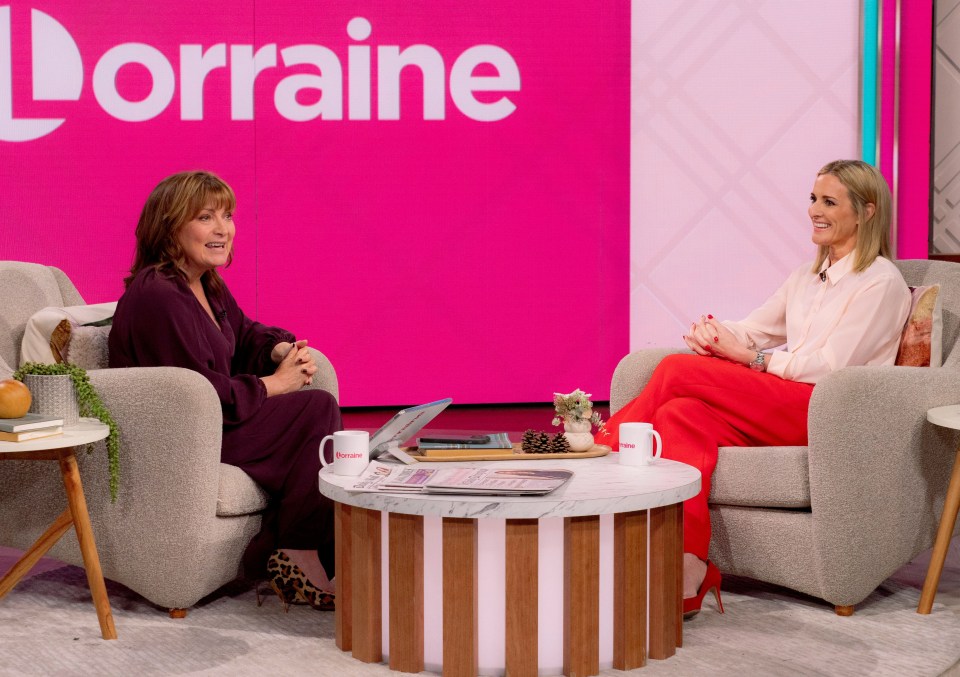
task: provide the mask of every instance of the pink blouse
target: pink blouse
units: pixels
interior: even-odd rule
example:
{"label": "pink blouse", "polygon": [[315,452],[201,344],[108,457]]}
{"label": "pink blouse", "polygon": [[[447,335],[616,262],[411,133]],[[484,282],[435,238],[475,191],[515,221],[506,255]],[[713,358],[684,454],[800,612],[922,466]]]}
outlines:
{"label": "pink blouse", "polygon": [[825,261],[821,273],[812,273],[809,263],[795,270],[778,290],[760,307],[738,322],[723,322],[745,347],[760,350],[785,345],[785,349],[772,352],[767,359],[767,371],[788,380],[815,383],[826,374],[846,366],[859,365],[893,365],[901,336],[910,308],[910,293],[897,267],[889,260],[879,256],[867,270],[857,273],[852,270],[855,255],[854,251],[830,266]]}

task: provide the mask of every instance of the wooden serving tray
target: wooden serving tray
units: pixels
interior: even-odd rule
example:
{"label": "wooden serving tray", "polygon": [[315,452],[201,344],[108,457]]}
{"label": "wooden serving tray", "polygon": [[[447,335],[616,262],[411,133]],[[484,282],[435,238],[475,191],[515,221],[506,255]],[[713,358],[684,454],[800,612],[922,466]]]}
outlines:
{"label": "wooden serving tray", "polygon": [[607,455],[611,450],[611,446],[595,444],[590,450],[582,452],[552,453],[531,454],[522,452],[520,443],[513,443],[513,453],[480,453],[467,449],[452,449],[442,455],[434,455],[426,456],[419,454],[416,447],[404,447],[403,450],[419,461],[426,462],[471,461],[489,461],[567,459],[590,458]]}

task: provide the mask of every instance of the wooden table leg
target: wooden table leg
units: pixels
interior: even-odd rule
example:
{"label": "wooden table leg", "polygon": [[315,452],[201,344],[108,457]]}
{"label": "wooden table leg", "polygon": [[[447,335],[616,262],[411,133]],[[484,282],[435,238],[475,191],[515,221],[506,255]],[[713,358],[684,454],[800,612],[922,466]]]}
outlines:
{"label": "wooden table leg", "polygon": [[677,645],[678,631],[676,626],[678,622],[677,605],[681,598],[677,591],[678,579],[677,569],[682,567],[682,557],[678,557],[677,540],[682,538],[677,529],[681,519],[682,504],[675,504],[650,510],[650,581],[649,630],[650,640],[649,657],[653,659],[664,659],[674,655]]}
{"label": "wooden table leg", "polygon": [[414,673],[424,671],[424,615],[423,516],[390,513],[388,519],[389,549],[389,665],[391,670]]}
{"label": "wooden table leg", "polygon": [[538,538],[539,521],[535,519],[507,519],[505,539],[505,672],[512,677],[536,677],[538,673]]}
{"label": "wooden table leg", "polygon": [[0,580],[0,600],[4,597],[39,561],[74,523],[69,506],[51,525],[37,541],[22,555],[8,572]]}
{"label": "wooden table leg", "polygon": [[381,573],[381,511],[351,507],[351,574],[352,654],[354,658],[367,663],[375,663],[382,661],[382,596]]}
{"label": "wooden table leg", "polygon": [[676,545],[675,556],[677,561],[676,570],[676,647],[679,648],[683,646],[683,550],[684,546],[683,529],[683,503],[677,504],[675,525],[676,523],[675,538]]}
{"label": "wooden table leg", "polygon": [[444,677],[474,677],[478,672],[478,528],[476,519],[442,518],[443,617],[442,660]]}
{"label": "wooden table leg", "polygon": [[564,566],[563,673],[569,677],[583,677],[599,674],[599,516],[584,516],[564,518]]}
{"label": "wooden table leg", "polygon": [[960,507],[960,449],[958,449],[949,484],[935,542],[918,606],[917,613],[928,615],[931,611],[935,596]]}
{"label": "wooden table leg", "polygon": [[614,514],[614,547],[613,632],[614,644],[613,667],[619,670],[629,670],[644,666],[646,661],[647,598],[647,511]]}
{"label": "wooden table leg", "polygon": [[352,651],[352,567],[351,563],[352,547],[351,506],[336,502],[334,506],[335,534],[335,562],[337,593],[337,598],[335,606],[335,641],[338,648],[343,651]]}
{"label": "wooden table leg", "polygon": [[59,462],[68,502],[94,604],[97,612],[103,639],[116,639],[117,635],[93,535],[77,462],[73,449],[68,447],[59,451]]}

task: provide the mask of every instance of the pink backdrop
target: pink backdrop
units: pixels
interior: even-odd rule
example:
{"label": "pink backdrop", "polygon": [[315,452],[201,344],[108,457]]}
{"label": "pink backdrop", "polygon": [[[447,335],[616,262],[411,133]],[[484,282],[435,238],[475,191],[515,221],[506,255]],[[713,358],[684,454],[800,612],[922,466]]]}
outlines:
{"label": "pink backdrop", "polygon": [[[28,118],[65,120],[59,127],[31,141],[0,141],[0,258],[49,263],[64,268],[89,303],[116,299],[131,258],[135,220],[149,191],[161,178],[176,171],[206,167],[224,177],[238,194],[236,258],[224,277],[245,310],[262,321],[287,327],[327,354],[337,368],[344,405],[404,404],[451,396],[456,403],[547,401],[554,390],[586,389],[605,400],[613,368],[628,348],[629,254],[630,2],[604,2],[602,11],[579,2],[329,2],[139,2],[36,1],[0,10],[0,137]],[[415,65],[402,70],[399,119],[392,119],[377,64],[391,62],[390,46],[432,65],[424,76]],[[275,44],[276,66],[262,70],[251,89],[243,84],[244,44],[267,56]],[[215,68],[206,76],[201,108],[186,45],[199,45]],[[363,54],[370,54],[370,119],[363,119]],[[112,79],[111,54],[121,63],[133,53],[153,65],[122,65]],[[343,70],[342,119],[336,115],[337,61]],[[295,75],[318,89],[283,95]],[[324,115],[301,121],[286,119],[316,104]],[[362,23],[346,27],[354,17],[365,17],[372,31],[367,38]],[[315,65],[287,65],[299,56],[320,61]],[[497,75],[493,91],[477,91]],[[71,58],[70,39],[76,44],[80,62]]]}

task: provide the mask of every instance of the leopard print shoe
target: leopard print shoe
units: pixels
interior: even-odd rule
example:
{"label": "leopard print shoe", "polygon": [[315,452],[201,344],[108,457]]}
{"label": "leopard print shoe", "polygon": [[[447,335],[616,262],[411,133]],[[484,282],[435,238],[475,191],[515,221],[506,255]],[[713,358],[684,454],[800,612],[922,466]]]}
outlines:
{"label": "leopard print shoe", "polygon": [[[270,557],[267,562],[268,581],[270,586],[281,600],[286,612],[289,608],[289,604],[308,604],[315,609],[328,611],[335,609],[335,594],[321,590],[314,585],[297,565],[293,563],[287,555],[278,549]],[[260,603],[258,589],[258,604]]]}

